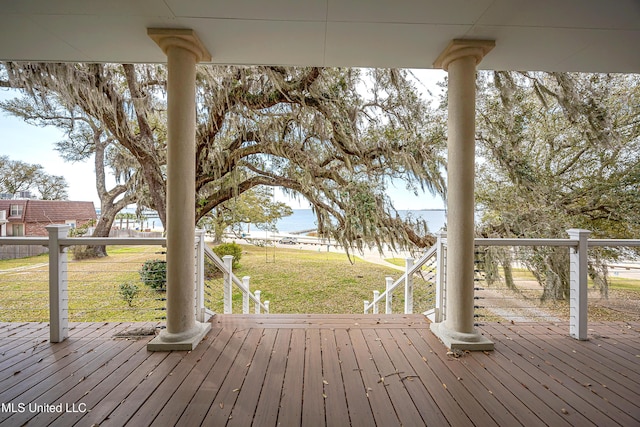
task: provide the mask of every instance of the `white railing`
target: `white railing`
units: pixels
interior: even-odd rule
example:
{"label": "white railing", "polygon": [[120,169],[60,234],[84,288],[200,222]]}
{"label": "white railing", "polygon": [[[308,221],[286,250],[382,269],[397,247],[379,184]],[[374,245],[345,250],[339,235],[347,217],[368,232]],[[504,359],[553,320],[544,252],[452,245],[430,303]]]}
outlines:
{"label": "white railing", "polygon": [[[49,302],[50,342],[62,342],[68,335],[68,327],[69,311],[67,251],[70,246],[80,245],[95,246],[117,245],[136,246],[166,246],[166,238],[112,238],[90,237],[67,237],[71,226],[65,225],[51,225],[46,227],[49,233],[49,237],[0,237],[0,246],[7,245],[32,245],[47,246],[49,250]],[[232,274],[231,267],[232,256],[228,261],[228,268],[204,242],[204,232],[198,232],[195,243],[196,247],[196,269],[194,302],[197,321],[206,321],[215,314],[205,307],[204,295],[206,284],[204,277],[204,257],[210,258],[228,279],[229,296],[231,292],[231,286],[236,285],[241,291],[246,301],[250,299],[256,303],[256,313],[261,311],[268,312],[268,302],[260,303],[259,291],[254,294],[249,291],[248,282],[244,283]],[[225,308],[227,303],[225,299]]]}
{"label": "white railing", "polygon": [[[243,314],[249,314],[250,310],[250,301],[254,302],[255,314],[265,313],[269,313],[269,301],[261,302],[261,291],[257,290],[254,292],[250,292],[250,277],[246,276],[241,279],[234,275],[232,269],[233,256],[229,255],[223,257],[222,259],[205,244],[203,238],[204,234],[203,231],[200,235],[202,243],[197,246],[203,249],[203,257],[198,256],[198,259],[202,259],[207,258],[215,264],[217,268],[223,272],[223,288],[224,314],[230,314],[233,312],[232,301],[232,289],[234,285],[242,292],[243,298]],[[205,280],[198,280],[197,283],[202,285],[197,286],[197,299],[203,302],[200,306],[204,308]],[[198,272],[203,271],[205,266],[198,266]],[[201,276],[204,277],[204,272]]]}
{"label": "white railing", "polygon": [[428,262],[431,268],[437,268],[435,264],[437,251],[437,245],[433,245],[415,264],[413,258],[406,258],[405,273],[394,282],[390,276],[386,278],[385,292],[374,291],[374,297],[372,301],[364,301],[364,313],[371,311],[376,315],[379,311],[378,304],[385,299],[385,314],[392,314],[392,306],[393,292],[402,284],[404,284],[404,311],[407,315],[413,313],[413,275],[420,271]]}
{"label": "white railing", "polygon": [[[474,246],[507,246],[511,247],[532,246],[567,247],[570,251],[570,302],[570,336],[580,340],[587,340],[587,307],[588,249],[592,247],[640,247],[640,239],[587,239],[591,231],[576,229],[568,229],[569,239],[521,239],[499,238],[474,238]],[[406,284],[410,277],[429,261],[431,265],[435,266],[435,295],[434,308],[423,313],[433,322],[441,322],[445,320],[446,293],[446,233],[439,233],[436,244],[431,248],[419,262],[413,265],[408,261],[406,271],[397,281],[387,278],[387,289],[381,294],[375,290],[373,302],[365,301],[364,308],[365,313],[372,311],[377,314],[377,304],[385,298],[386,304],[386,312],[390,313],[390,303],[393,292],[401,283],[405,283],[405,292],[410,292],[413,288]],[[411,297],[405,296],[405,308],[405,313],[412,313],[412,307],[406,303]]]}

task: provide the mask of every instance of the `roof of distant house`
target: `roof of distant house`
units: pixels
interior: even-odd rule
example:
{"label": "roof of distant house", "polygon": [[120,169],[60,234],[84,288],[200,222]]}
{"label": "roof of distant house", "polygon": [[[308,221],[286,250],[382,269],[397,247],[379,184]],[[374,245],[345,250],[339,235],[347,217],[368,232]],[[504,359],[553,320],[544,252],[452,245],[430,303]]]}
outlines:
{"label": "roof of distant house", "polygon": [[0,200],[0,210],[6,210],[9,218],[11,205],[18,205],[23,206],[22,220],[27,223],[56,223],[63,222],[67,220],[85,220],[96,219],[97,217],[93,202],[73,201],[47,200],[18,199],[16,200]]}

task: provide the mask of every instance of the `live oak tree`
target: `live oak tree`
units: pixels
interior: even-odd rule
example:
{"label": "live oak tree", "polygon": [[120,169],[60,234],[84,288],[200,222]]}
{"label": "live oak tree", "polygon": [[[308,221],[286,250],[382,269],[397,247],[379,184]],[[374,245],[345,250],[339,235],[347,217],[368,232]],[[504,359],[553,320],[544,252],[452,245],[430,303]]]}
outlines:
{"label": "live oak tree", "polygon": [[[197,74],[197,199],[195,207],[197,221],[218,207],[228,206],[243,193],[261,186],[283,188],[288,194],[308,199],[315,210],[320,233],[332,236],[348,248],[386,242],[394,246],[412,244],[422,247],[434,242],[425,225],[401,220],[384,191],[391,180],[403,180],[408,188],[444,194],[443,163],[444,127],[440,116],[419,98],[406,71],[322,68],[199,66]],[[157,65],[4,63],[4,85],[21,88],[39,105],[46,105],[45,94],[55,94],[58,103],[71,111],[79,111],[104,132],[104,136],[135,159],[139,179],[138,194],[143,196],[145,205],[158,211],[161,221],[165,223],[166,199],[165,195],[166,131],[162,125],[165,117],[166,68]]]}
{"label": "live oak tree", "polygon": [[[107,237],[117,213],[128,205],[138,202],[142,198],[144,185],[141,181],[135,159],[112,139],[99,122],[84,113],[72,104],[61,102],[55,93],[39,89],[38,93],[0,103],[0,108],[24,120],[28,123],[39,126],[56,126],[65,133],[66,138],[56,143],[56,149],[63,159],[72,163],[93,158],[96,190],[101,202],[101,215],[94,228],[93,237]],[[107,255],[105,246],[93,246],[78,249],[74,253],[83,257],[99,257]],[[117,181],[112,188],[107,188],[107,175],[108,171]]]}
{"label": "live oak tree", "polygon": [[[521,72],[482,73],[479,86],[477,136],[481,160],[477,168],[477,201],[481,214],[479,230],[482,235],[496,237],[567,238],[566,229],[581,228],[591,230],[593,238],[637,238],[640,233],[640,75]],[[518,255],[544,288],[543,298],[568,298],[568,253],[566,248],[520,248]],[[607,295],[607,272],[606,261],[631,254],[609,249],[591,250],[589,262],[590,274],[602,294]],[[505,274],[509,275],[511,258],[506,252],[498,250],[493,253],[505,268]]]}

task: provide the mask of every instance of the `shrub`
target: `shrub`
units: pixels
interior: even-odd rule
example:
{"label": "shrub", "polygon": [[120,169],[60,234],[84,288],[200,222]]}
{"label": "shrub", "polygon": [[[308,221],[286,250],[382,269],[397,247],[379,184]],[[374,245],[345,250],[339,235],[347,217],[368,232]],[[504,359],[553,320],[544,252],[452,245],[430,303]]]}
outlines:
{"label": "shrub", "polygon": [[128,306],[131,307],[133,306],[133,301],[140,291],[138,286],[131,282],[121,283],[119,287],[119,292],[122,299],[127,302]]}
{"label": "shrub", "polygon": [[235,243],[224,243],[213,248],[214,253],[215,253],[221,258],[227,255],[233,255],[232,269],[237,269],[240,265],[239,261],[240,261],[242,254],[242,247]]}
{"label": "shrub", "polygon": [[155,259],[151,260],[146,260],[139,271],[141,282],[155,290],[164,291],[166,290],[166,261],[159,259]]}

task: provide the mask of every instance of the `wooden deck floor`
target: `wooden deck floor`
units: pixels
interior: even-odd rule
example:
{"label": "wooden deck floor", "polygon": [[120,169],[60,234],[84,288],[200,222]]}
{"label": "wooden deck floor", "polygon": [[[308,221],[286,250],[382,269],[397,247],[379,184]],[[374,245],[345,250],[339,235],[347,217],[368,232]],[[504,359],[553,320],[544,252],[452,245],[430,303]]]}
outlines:
{"label": "wooden deck floor", "polygon": [[0,323],[0,425],[117,426],[126,425],[297,426],[397,426],[443,425],[464,426],[640,426],[640,324],[607,323],[590,325],[590,341],[579,342],[567,337],[568,326],[544,323],[507,325],[489,324],[479,328],[496,343],[495,351],[453,356],[432,336],[422,315],[358,316],[308,315],[218,316],[213,319],[213,329],[193,352],[151,353],[144,348],[149,339],[113,339],[115,333],[141,324],[75,324],[68,340],[58,344],[48,343],[48,324]]}

